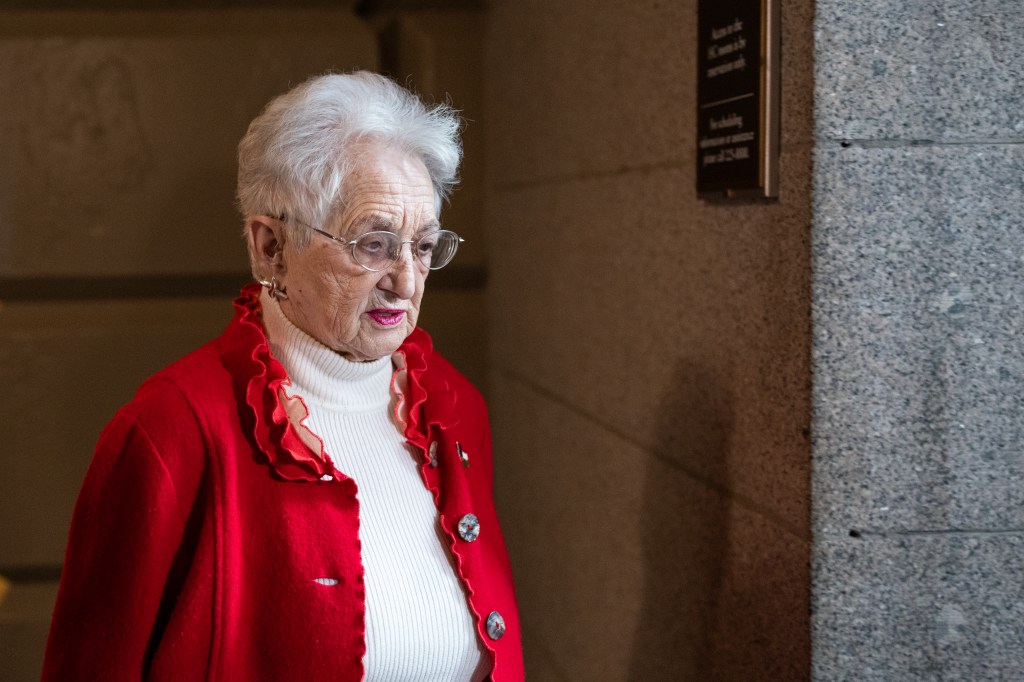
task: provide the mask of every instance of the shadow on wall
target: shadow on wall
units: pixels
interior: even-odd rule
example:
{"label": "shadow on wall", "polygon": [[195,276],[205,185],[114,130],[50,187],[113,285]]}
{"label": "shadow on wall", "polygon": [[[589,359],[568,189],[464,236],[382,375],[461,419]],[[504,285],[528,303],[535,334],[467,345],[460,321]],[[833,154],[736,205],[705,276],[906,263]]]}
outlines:
{"label": "shadow on wall", "polygon": [[730,538],[728,500],[724,494],[727,456],[734,419],[733,398],[724,380],[708,364],[684,359],[676,364],[668,393],[661,400],[657,424],[656,457],[648,469],[643,498],[643,601],[633,645],[630,680],[716,680],[716,653],[723,648],[715,645],[722,584]]}

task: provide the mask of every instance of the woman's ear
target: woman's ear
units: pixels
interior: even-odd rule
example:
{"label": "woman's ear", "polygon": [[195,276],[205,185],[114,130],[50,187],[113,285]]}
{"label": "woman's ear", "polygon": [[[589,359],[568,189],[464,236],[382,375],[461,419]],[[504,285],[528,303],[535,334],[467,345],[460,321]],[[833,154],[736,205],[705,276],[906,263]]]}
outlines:
{"label": "woman's ear", "polygon": [[264,216],[248,216],[246,227],[246,235],[248,248],[255,272],[262,278],[280,277],[285,274],[285,264],[283,256],[283,248],[285,240],[283,223],[278,220]]}

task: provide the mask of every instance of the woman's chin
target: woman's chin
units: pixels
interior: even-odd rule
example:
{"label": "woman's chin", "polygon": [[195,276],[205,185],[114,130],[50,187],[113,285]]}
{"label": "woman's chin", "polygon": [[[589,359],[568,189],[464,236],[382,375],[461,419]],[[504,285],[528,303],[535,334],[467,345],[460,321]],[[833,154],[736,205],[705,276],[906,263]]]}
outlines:
{"label": "woman's chin", "polygon": [[335,348],[336,351],[351,361],[368,362],[391,356],[402,344],[415,328],[415,324],[410,324],[406,321],[401,324],[382,328],[376,327],[370,330],[365,330],[360,334],[361,338],[354,343],[344,344]]}

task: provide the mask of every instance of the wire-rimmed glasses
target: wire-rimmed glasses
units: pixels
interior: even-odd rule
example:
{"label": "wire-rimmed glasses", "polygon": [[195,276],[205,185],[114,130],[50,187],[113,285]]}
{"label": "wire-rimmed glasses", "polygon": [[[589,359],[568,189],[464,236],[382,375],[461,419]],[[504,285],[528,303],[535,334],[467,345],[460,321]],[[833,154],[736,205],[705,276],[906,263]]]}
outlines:
{"label": "wire-rimmed glasses", "polygon": [[[356,263],[366,270],[373,272],[381,272],[389,269],[400,259],[403,245],[409,244],[414,258],[430,270],[439,270],[451,262],[459,246],[464,240],[455,232],[443,229],[432,230],[415,239],[405,240],[393,232],[381,230],[367,232],[352,240],[346,240],[321,229],[296,220],[292,220],[298,224],[308,228],[338,243],[351,248],[352,256]],[[280,220],[284,221],[288,218],[281,216]]]}

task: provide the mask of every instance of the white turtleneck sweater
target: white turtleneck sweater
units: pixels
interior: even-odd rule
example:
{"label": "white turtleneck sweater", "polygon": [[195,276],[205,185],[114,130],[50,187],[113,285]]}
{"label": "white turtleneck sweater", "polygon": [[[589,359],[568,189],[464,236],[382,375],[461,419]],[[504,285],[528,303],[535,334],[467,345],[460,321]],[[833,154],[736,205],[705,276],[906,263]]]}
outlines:
{"label": "white turtleneck sweater", "polygon": [[338,470],[351,477],[357,485],[360,508],[360,536],[366,588],[366,632],[365,679],[369,682],[411,680],[483,680],[489,670],[489,659],[475,631],[466,596],[446,544],[432,496],[420,477],[417,462],[390,416],[392,358],[362,363],[349,361],[298,329],[284,316],[277,302],[262,292],[261,301],[271,351],[287,371],[292,383],[287,394],[301,396],[310,411],[307,426],[320,437]]}

